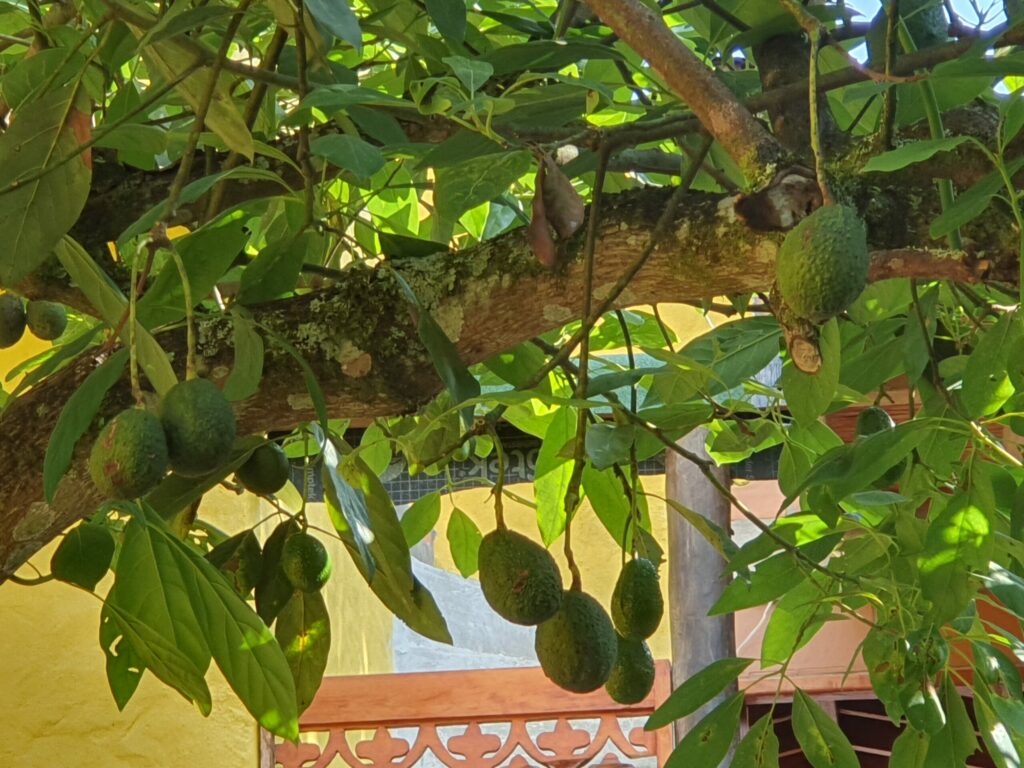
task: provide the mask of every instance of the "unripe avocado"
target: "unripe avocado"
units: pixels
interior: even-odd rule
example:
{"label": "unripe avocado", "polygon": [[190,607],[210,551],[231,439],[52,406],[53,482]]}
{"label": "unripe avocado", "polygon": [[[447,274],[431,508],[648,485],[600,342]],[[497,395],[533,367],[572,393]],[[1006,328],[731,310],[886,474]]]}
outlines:
{"label": "unripe avocado", "polygon": [[67,312],[63,305],[55,302],[41,301],[30,301],[27,306],[26,319],[29,330],[39,339],[52,341],[60,337],[64,332],[67,326]]}
{"label": "unripe avocado", "polygon": [[562,598],[562,580],[555,561],[546,549],[523,535],[507,529],[499,528],[486,535],[481,541],[478,558],[480,585],[485,598],[494,611],[510,622],[522,625],[536,625],[551,618],[558,611]]}
{"label": "unripe avocado", "polygon": [[166,435],[171,467],[177,474],[188,477],[200,476],[214,469],[227,459],[235,440],[236,424],[231,405],[217,386],[209,380],[197,378],[180,382],[171,388],[164,397],[160,406],[160,419]]}
{"label": "unripe avocado", "polygon": [[135,498],[143,495],[156,486],[166,473],[168,464],[168,451],[164,433],[159,419],[148,411],[137,408],[128,408],[120,413],[103,427],[92,447],[89,462],[90,474],[97,488],[108,498]]}
{"label": "unripe avocado", "polygon": [[[895,422],[886,410],[877,406],[870,406],[859,413],[856,422],[855,430],[857,437],[864,437],[895,428]],[[902,476],[909,461],[905,458],[890,468],[872,484],[877,488],[884,489],[896,483]]]}
{"label": "unripe avocado", "polygon": [[623,636],[638,639],[645,639],[654,633],[661,621],[664,609],[663,599],[655,566],[648,559],[636,558],[625,564],[616,583],[611,602],[611,614],[616,630]]}
{"label": "unripe avocado", "polygon": [[280,562],[281,568],[289,582],[297,589],[306,592],[314,592],[323,587],[331,574],[332,566],[330,558],[323,544],[313,536],[303,531],[295,533],[286,540],[283,548]]}
{"label": "unripe avocado", "polygon": [[535,638],[535,651],[545,675],[560,688],[579,693],[590,692],[602,686],[608,679],[616,659],[617,649],[616,635],[608,615],[594,597],[577,590],[569,590],[563,593],[561,606],[554,616],[537,627]]}
{"label": "unripe avocado", "polygon": [[12,346],[20,340],[26,327],[26,315],[22,299],[15,294],[7,293],[0,296],[0,348],[6,348]]}
{"label": "unripe avocado", "polygon": [[633,704],[642,701],[650,692],[653,686],[655,674],[655,667],[653,657],[646,642],[642,640],[627,638],[617,635],[617,653],[616,660],[605,686],[606,690],[613,700],[623,704]]}
{"label": "unripe avocado", "polygon": [[828,205],[817,209],[788,232],[780,249],[776,266],[778,287],[782,297],[796,316],[815,323],[821,323],[845,311],[863,290],[867,283],[869,256],[864,222],[853,208],[843,205]]}
{"label": "unripe avocado", "polygon": [[276,492],[282,488],[290,477],[290,465],[283,449],[277,443],[267,443],[256,448],[247,460],[236,472],[237,479],[248,490],[259,495],[268,495]]}

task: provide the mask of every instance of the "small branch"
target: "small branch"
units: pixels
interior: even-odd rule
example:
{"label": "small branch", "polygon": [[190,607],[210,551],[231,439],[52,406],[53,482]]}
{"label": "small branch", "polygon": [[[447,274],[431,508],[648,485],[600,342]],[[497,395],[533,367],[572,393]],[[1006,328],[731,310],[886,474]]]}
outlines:
{"label": "small branch", "polygon": [[775,138],[762,126],[725,85],[678,37],[657,13],[637,0],[588,0],[588,5],[620,38],[638,52],[658,52],[658,56],[650,58],[652,67],[690,108],[710,134],[719,142],[748,177],[755,179],[765,164],[773,162],[786,154]]}

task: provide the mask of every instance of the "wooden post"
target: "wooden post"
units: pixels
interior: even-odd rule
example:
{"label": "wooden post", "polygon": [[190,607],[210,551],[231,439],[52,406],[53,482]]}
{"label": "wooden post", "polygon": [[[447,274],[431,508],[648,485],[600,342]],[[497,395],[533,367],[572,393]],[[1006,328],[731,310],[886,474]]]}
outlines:
{"label": "wooden post", "polygon": [[[721,595],[726,583],[723,577],[723,560],[716,550],[680,515],[669,506],[668,511],[668,588],[670,627],[672,635],[672,675],[675,688],[714,661],[735,655],[734,623],[732,615],[708,617],[708,611]],[[730,530],[730,505],[695,465],[669,450],[666,454],[666,497],[703,515],[726,530]],[[676,723],[676,739],[680,739],[711,709],[736,690],[732,688],[696,712]],[[707,431],[701,427],[679,441],[681,446],[703,458],[708,458],[704,447]],[[725,484],[730,483],[727,470],[715,469],[717,476]]]}

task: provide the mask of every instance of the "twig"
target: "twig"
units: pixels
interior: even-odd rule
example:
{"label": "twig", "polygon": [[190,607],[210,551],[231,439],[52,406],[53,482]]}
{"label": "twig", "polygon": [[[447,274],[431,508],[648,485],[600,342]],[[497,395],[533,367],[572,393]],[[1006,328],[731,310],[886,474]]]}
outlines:
{"label": "twig", "polygon": [[[304,227],[311,225],[314,220],[314,191],[315,179],[310,157],[309,125],[304,121],[299,129],[299,144],[297,152],[297,160],[302,170],[304,185]],[[296,60],[298,71],[298,94],[300,103],[304,100],[308,92],[306,49],[304,0],[296,0],[296,26],[294,32],[296,44]]]}

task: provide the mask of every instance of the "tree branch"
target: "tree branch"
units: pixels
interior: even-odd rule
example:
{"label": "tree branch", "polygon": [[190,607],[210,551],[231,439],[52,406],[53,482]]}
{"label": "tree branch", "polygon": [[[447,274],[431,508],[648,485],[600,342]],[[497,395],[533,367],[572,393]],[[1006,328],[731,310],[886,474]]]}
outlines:
{"label": "tree branch", "polygon": [[588,5],[619,37],[637,52],[657,52],[650,59],[651,66],[686,104],[705,128],[725,149],[749,179],[755,180],[769,168],[773,168],[785,152],[775,139],[716,75],[687,48],[657,13],[637,0],[587,0]]}
{"label": "tree branch", "polygon": [[[257,321],[297,346],[315,371],[332,415],[359,419],[412,412],[442,388],[391,270],[357,267],[344,272],[346,279],[325,290],[252,308]],[[568,242],[569,255],[577,258],[564,273],[555,274],[536,264],[522,228],[468,250],[393,263],[455,343],[466,364],[475,364],[580,315],[582,298],[581,236]],[[40,467],[61,407],[101,360],[86,355],[10,404],[0,420],[0,475],[9,479],[0,490],[0,582],[69,525],[94,510],[99,501],[85,467],[92,434],[80,440],[73,465],[62,481],[52,506],[43,501]],[[668,234],[615,306],[700,300],[714,296],[762,291],[771,286],[781,233],[753,233],[733,214],[732,199],[692,193],[686,197]],[[1011,227],[997,225],[994,210],[978,223],[977,241],[988,259],[976,264],[964,254],[922,248],[933,210],[912,207],[905,189],[889,191],[865,184],[865,194],[886,203],[865,205],[873,247],[873,279],[910,275],[929,279],[978,280],[984,274],[1005,278],[1016,274],[1016,240]],[[673,189],[642,189],[607,198],[597,236],[593,281],[595,299],[599,302],[635,259],[638,245],[646,242]],[[268,339],[263,382],[257,394],[236,406],[240,435],[288,428],[315,417],[312,404],[291,359]],[[198,319],[200,364],[215,381],[222,381],[233,367],[230,321],[218,316]],[[125,381],[113,389],[104,402],[103,415],[110,416],[130,402],[130,389]],[[159,334],[159,341],[178,363],[184,359],[184,333],[179,330]]]}

